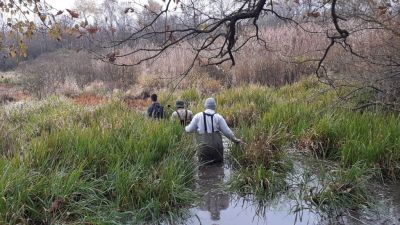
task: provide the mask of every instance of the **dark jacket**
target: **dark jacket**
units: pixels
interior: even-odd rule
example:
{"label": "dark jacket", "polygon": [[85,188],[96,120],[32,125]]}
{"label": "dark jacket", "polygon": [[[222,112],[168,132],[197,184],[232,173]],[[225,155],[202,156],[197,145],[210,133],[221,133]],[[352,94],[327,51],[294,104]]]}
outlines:
{"label": "dark jacket", "polygon": [[150,117],[155,118],[164,118],[164,112],[163,108],[160,103],[156,102],[154,102],[148,107],[147,111],[147,115]]}

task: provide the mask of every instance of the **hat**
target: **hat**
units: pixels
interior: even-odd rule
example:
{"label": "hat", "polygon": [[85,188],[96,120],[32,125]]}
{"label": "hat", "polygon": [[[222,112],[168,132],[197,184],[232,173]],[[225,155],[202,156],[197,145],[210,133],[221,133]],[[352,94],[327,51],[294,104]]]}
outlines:
{"label": "hat", "polygon": [[185,104],[184,105],[184,101],[180,100],[177,100],[176,103],[176,108],[184,108]]}
{"label": "hat", "polygon": [[216,103],[214,98],[208,98],[207,100],[206,98],[205,104],[206,105],[204,105],[206,109],[208,109],[215,110],[216,108]]}

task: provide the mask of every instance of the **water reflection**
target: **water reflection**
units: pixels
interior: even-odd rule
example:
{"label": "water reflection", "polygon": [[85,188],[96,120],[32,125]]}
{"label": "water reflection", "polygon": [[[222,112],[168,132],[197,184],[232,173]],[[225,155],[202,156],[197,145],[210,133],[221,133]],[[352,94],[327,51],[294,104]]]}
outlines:
{"label": "water reflection", "polygon": [[392,207],[391,215],[395,215],[393,219],[399,223],[400,225],[400,183],[393,185],[390,187],[391,191],[389,193],[390,196],[392,196]]}
{"label": "water reflection", "polygon": [[310,214],[304,213],[303,220],[299,218],[298,212],[291,214],[292,205],[290,200],[282,196],[274,200],[271,199],[267,202],[262,202],[256,201],[252,197],[247,198],[239,196],[237,194],[226,191],[224,187],[229,179],[230,173],[230,168],[223,164],[211,164],[205,165],[199,167],[197,175],[197,191],[202,194],[202,198],[198,206],[190,210],[194,215],[190,221],[187,221],[183,224],[195,224],[230,225],[255,224],[259,225],[264,224],[315,224],[316,218]]}
{"label": "water reflection", "polygon": [[[391,188],[396,193],[388,193],[389,195],[382,196],[386,205],[388,212],[381,214],[371,211],[361,211],[349,212],[345,215],[339,214],[333,216],[326,215],[315,208],[306,201],[306,193],[300,190],[307,190],[318,185],[313,176],[307,179],[304,178],[304,170],[298,170],[302,176],[293,177],[299,184],[292,186],[291,190],[285,192],[274,199],[270,199],[263,201],[258,201],[250,196],[244,197],[239,196],[235,193],[227,192],[224,187],[229,179],[231,171],[227,165],[219,164],[212,164],[199,167],[197,175],[197,183],[196,190],[202,194],[202,198],[196,207],[190,210],[192,217],[181,224],[204,225],[240,225],[245,224],[252,225],[256,224],[259,225],[263,224],[274,225],[286,224],[299,225],[311,225],[315,224],[322,225],[338,224],[343,225],[382,224],[399,224],[399,206],[400,198],[398,186]],[[388,218],[382,215],[392,215]],[[307,188],[299,187],[303,185]],[[307,167],[301,168],[308,170]]]}
{"label": "water reflection", "polygon": [[[250,196],[243,197],[231,192],[226,191],[226,183],[230,178],[231,168],[226,164],[211,164],[199,166],[197,173],[196,191],[201,193],[202,198],[196,207],[190,209],[191,217],[181,224],[204,225],[240,225],[244,224],[249,225],[260,224],[277,225],[283,224],[302,225],[311,225],[316,224],[320,225],[341,224],[349,225],[374,224],[400,224],[400,189],[398,185],[390,190],[396,190],[392,192],[385,191],[388,195],[381,196],[388,212],[382,214],[392,215],[388,217],[379,217],[383,215],[376,212],[368,211],[364,211],[349,212],[345,215],[339,214],[330,215],[322,212],[308,201],[308,192],[320,188],[319,178],[314,166],[311,164],[298,159],[294,166],[294,172],[288,174],[288,182],[290,186],[289,190],[282,190],[281,195],[276,195],[274,199],[264,199],[260,201]],[[228,152],[230,147],[225,147]],[[375,214],[379,218],[373,218]]]}
{"label": "water reflection", "polygon": [[203,195],[203,200],[199,206],[200,209],[208,211],[210,214],[210,219],[213,221],[217,221],[221,219],[221,210],[226,210],[229,206],[230,197],[228,193],[222,189],[224,178],[225,177],[223,164],[213,164],[209,165],[204,165],[199,167],[198,174],[198,189]]}

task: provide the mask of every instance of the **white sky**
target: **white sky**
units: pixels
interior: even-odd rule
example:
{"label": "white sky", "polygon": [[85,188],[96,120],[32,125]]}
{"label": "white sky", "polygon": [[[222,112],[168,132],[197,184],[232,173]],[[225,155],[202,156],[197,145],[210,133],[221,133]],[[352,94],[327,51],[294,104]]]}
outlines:
{"label": "white sky", "polygon": [[75,0],[46,0],[46,3],[50,4],[52,6],[57,9],[60,9],[73,8],[73,6],[75,2]]}
{"label": "white sky", "polygon": [[[45,0],[46,2],[55,8],[60,10],[69,9],[73,8],[74,6],[75,0]],[[147,2],[147,0],[146,0],[137,0],[137,2],[142,2],[140,3]],[[94,0],[98,3],[101,3],[105,0]],[[163,1],[162,0],[158,0],[159,3],[163,3]],[[80,0],[76,0],[78,1]],[[134,2],[133,0],[132,2]]]}
{"label": "white sky", "polygon": [[[70,9],[74,7],[75,0],[45,0],[46,2],[47,3],[54,7],[54,8],[62,10],[65,9]],[[103,0],[94,0],[99,3],[103,2]]]}

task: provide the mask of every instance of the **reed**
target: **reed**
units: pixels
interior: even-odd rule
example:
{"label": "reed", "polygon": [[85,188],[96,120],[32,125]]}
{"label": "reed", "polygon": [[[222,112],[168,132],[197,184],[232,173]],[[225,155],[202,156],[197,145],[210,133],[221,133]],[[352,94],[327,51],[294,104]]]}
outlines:
{"label": "reed", "polygon": [[[242,194],[250,194],[255,196],[259,199],[273,198],[283,192],[290,192],[292,184],[288,178],[293,170],[293,163],[294,157],[286,150],[294,147],[299,151],[308,153],[325,160],[319,171],[325,171],[319,175],[318,185],[309,187],[300,197],[309,207],[314,207],[327,213],[340,213],[342,209],[355,209],[365,206],[369,206],[373,200],[369,196],[367,183],[371,181],[371,177],[383,177],[393,179],[399,177],[399,163],[397,141],[395,137],[399,130],[399,118],[395,114],[376,110],[361,112],[352,111],[346,108],[351,102],[338,106],[335,101],[335,93],[314,80],[307,79],[298,83],[280,88],[272,89],[264,87],[252,88],[247,87],[224,91],[217,96],[220,112],[227,118],[243,118],[232,124],[241,138],[249,144],[241,147],[233,147],[230,151],[230,156],[236,170],[230,182],[230,188]],[[257,116],[253,118],[247,113],[248,109]],[[293,194],[297,199],[299,189],[295,189]]]}
{"label": "reed", "polygon": [[[96,109],[83,108],[58,100],[53,99],[42,106],[9,115],[8,127],[23,126],[15,137],[17,142],[26,142],[13,150],[13,154],[1,154],[0,166],[2,171],[0,182],[1,189],[0,214],[0,223],[82,223],[86,222],[105,223],[121,223],[125,220],[134,221],[155,221],[168,214],[168,216],[179,214],[181,208],[191,203],[195,194],[192,189],[195,165],[192,159],[194,151],[190,138],[183,136],[180,125],[164,121],[145,120],[142,115],[127,109],[119,101]],[[116,220],[109,216],[106,214],[115,215]]]}
{"label": "reed", "polygon": [[[195,150],[191,136],[183,135],[182,127],[167,120],[157,121],[151,120],[136,111],[132,111],[116,98],[103,106],[91,107],[79,106],[55,97],[51,97],[44,101],[34,102],[12,109],[0,108],[0,223],[12,224],[23,223],[74,223],[115,224],[127,222],[159,221],[164,217],[172,218],[180,213],[191,203],[196,195],[193,190],[196,165],[193,159]],[[227,89],[216,95],[218,112],[224,116],[247,145],[231,147],[229,158],[236,170],[229,187],[243,194],[248,193],[263,197],[270,197],[288,187],[286,177],[292,169],[292,157],[285,149],[292,147],[333,163],[337,172],[327,175],[321,189],[315,190],[310,198],[319,207],[363,203],[367,200],[364,186],[371,176],[395,179],[400,178],[400,118],[396,113],[373,109],[359,112],[348,109],[354,102],[337,105],[334,91],[328,89],[313,79],[306,79],[297,83],[279,88],[272,88],[254,85]],[[193,88],[169,96],[168,92],[160,93],[160,102],[173,105],[176,98],[181,98],[191,103],[190,107],[194,113],[203,111],[203,96]]]}
{"label": "reed", "polygon": [[[260,174],[275,174],[276,178],[287,172],[291,169],[282,165],[290,165],[290,155],[281,154],[285,149],[295,147],[298,151],[310,153],[318,158],[339,162],[337,170],[342,171],[338,176],[345,176],[357,165],[368,169],[368,174],[363,177],[386,178],[392,180],[400,178],[400,156],[398,136],[400,131],[400,119],[396,113],[375,109],[362,112],[350,110],[357,103],[353,101],[337,104],[336,92],[326,87],[314,79],[306,79],[297,83],[273,89],[271,88],[255,86],[235,88],[221,92],[217,97],[219,107],[218,109],[231,125],[236,127],[238,134],[249,144],[243,148],[235,148],[231,149],[231,155],[240,167],[238,175],[233,181],[234,186],[240,190],[245,190],[250,193],[259,192],[264,180],[257,180],[259,171],[270,172]],[[276,167],[275,162],[283,162],[280,166]],[[274,189],[264,188],[265,193]],[[343,92],[347,90],[340,89],[335,91]]]}

